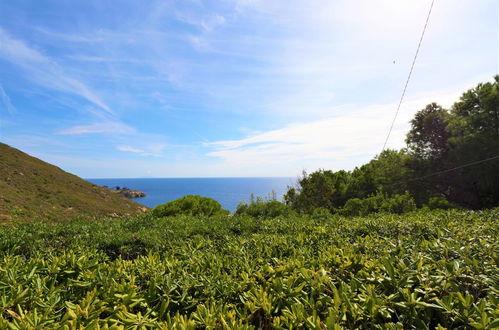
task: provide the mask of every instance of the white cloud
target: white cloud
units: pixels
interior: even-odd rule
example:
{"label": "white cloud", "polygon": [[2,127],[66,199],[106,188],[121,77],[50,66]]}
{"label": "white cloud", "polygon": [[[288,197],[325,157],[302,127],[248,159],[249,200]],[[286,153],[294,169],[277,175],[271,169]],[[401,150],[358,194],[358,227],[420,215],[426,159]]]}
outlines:
{"label": "white cloud", "polygon": [[[315,170],[320,168],[351,169],[367,161],[380,152],[385,139],[396,108],[396,104],[386,104],[362,107],[348,106],[343,107],[341,114],[336,116],[304,123],[295,123],[282,128],[252,135],[241,139],[215,141],[204,145],[214,149],[206,156],[220,158],[225,166],[236,167],[241,170],[253,167],[263,167],[270,168],[282,165],[283,174],[292,175],[285,170],[292,168],[296,174],[300,169]],[[436,101],[446,107],[450,106],[452,102],[458,100],[459,92],[447,91],[445,92],[431,92],[406,100],[403,104],[386,148],[398,149],[405,146],[404,139],[410,127],[409,122],[415,112],[423,108],[426,104]]]}
{"label": "white cloud", "polygon": [[[236,166],[257,166],[272,164],[296,162],[300,163],[311,160],[322,160],[326,159],[333,160],[341,160],[378,151],[381,147],[384,137],[381,132],[385,131],[389,112],[393,108],[386,106],[371,107],[342,116],[304,123],[290,125],[280,129],[274,130],[237,140],[225,140],[207,144],[216,150],[206,155],[221,158],[226,162]],[[400,131],[396,130],[393,138],[400,138]]]}
{"label": "white cloud", "polygon": [[28,46],[22,41],[13,38],[0,27],[0,57],[10,62],[23,68],[26,72],[27,78],[40,85],[46,87],[62,92],[74,94],[83,98],[97,106],[109,114],[114,114],[108,105],[103,102],[91,89],[82,82],[66,73],[64,69],[54,60],[35,49]]}
{"label": "white cloud", "polygon": [[155,143],[157,144],[152,144],[145,146],[141,148],[134,147],[127,145],[121,145],[116,148],[120,151],[134,153],[139,154],[143,156],[160,157],[162,156],[162,153],[163,149],[167,146],[164,144],[159,144]]}
{"label": "white cloud", "polygon": [[95,34],[92,36],[73,34],[55,32],[44,28],[38,27],[36,30],[50,37],[59,39],[60,40],[67,42],[86,43],[90,43],[99,42],[103,41],[103,38]]}
{"label": "white cloud", "polygon": [[194,16],[192,14],[185,12],[176,11],[176,16],[177,20],[181,21],[181,22],[195,26],[199,28],[204,32],[211,32],[216,28],[226,23],[226,20],[224,16],[217,14],[206,15]]}
{"label": "white cloud", "polygon": [[117,149],[121,151],[136,153],[142,153],[145,152],[141,149],[135,148],[130,146],[126,146],[124,145],[122,146],[118,146]]}
{"label": "white cloud", "polygon": [[3,88],[1,84],[0,85],[0,100],[2,104],[3,102],[3,106],[5,109],[9,114],[13,114],[16,112],[16,108],[13,106],[10,98]]}
{"label": "white cloud", "polygon": [[71,135],[94,134],[131,134],[136,133],[136,130],[132,127],[120,122],[114,122],[111,121],[107,122],[100,122],[87,125],[80,125],[71,127],[67,129],[61,130],[55,134],[62,135]]}

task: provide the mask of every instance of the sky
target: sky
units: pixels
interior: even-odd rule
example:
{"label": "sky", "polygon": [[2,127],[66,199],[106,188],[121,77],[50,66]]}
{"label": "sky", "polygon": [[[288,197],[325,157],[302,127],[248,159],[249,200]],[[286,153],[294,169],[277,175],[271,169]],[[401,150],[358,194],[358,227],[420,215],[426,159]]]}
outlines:
{"label": "sky", "polygon": [[[102,0],[71,1],[61,0],[0,0],[0,141],[85,178],[297,176],[303,171],[352,169],[369,161],[381,151],[405,83],[432,0],[184,0],[180,1]],[[436,0],[405,98],[387,146],[393,149],[402,148],[413,115],[431,101],[449,108],[464,91],[492,78],[499,70],[499,2],[495,0]]]}

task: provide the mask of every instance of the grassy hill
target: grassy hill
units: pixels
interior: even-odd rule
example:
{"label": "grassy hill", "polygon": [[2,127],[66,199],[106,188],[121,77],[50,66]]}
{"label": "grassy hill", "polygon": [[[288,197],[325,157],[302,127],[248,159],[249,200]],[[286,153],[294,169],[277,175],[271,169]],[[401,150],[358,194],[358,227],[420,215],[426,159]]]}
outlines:
{"label": "grassy hill", "polygon": [[25,219],[31,218],[50,219],[70,219],[78,216],[111,215],[133,214],[141,211],[142,206],[119,195],[109,189],[97,186],[63,170],[0,142],[0,222],[9,221],[16,218]]}

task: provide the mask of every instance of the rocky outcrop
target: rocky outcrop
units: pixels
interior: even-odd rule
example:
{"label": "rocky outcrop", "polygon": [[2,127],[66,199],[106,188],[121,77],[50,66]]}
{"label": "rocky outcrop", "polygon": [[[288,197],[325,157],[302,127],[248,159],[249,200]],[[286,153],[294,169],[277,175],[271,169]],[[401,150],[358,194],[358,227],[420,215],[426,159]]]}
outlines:
{"label": "rocky outcrop", "polygon": [[127,198],[134,198],[145,197],[146,195],[145,193],[137,190],[132,190],[128,188],[124,187],[123,188],[117,187],[115,187],[114,191],[123,196]]}

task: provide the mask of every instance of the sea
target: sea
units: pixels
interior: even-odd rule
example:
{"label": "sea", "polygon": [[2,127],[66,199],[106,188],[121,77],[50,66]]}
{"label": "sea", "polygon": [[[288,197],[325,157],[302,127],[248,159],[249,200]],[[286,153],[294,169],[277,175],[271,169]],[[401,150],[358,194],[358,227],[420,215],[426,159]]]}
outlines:
{"label": "sea", "polygon": [[281,202],[283,196],[287,191],[288,186],[294,186],[296,182],[296,178],[283,177],[262,177],[258,178],[252,177],[242,177],[240,178],[125,178],[121,179],[117,178],[111,178],[85,179],[99,186],[106,186],[110,188],[123,187],[144,192],[147,196],[134,199],[138,203],[151,208],[186,195],[199,195],[212,198],[216,200],[221,204],[223,208],[232,212],[235,211],[240,202],[249,202],[252,194],[256,197],[260,196],[265,199],[274,197]]}

